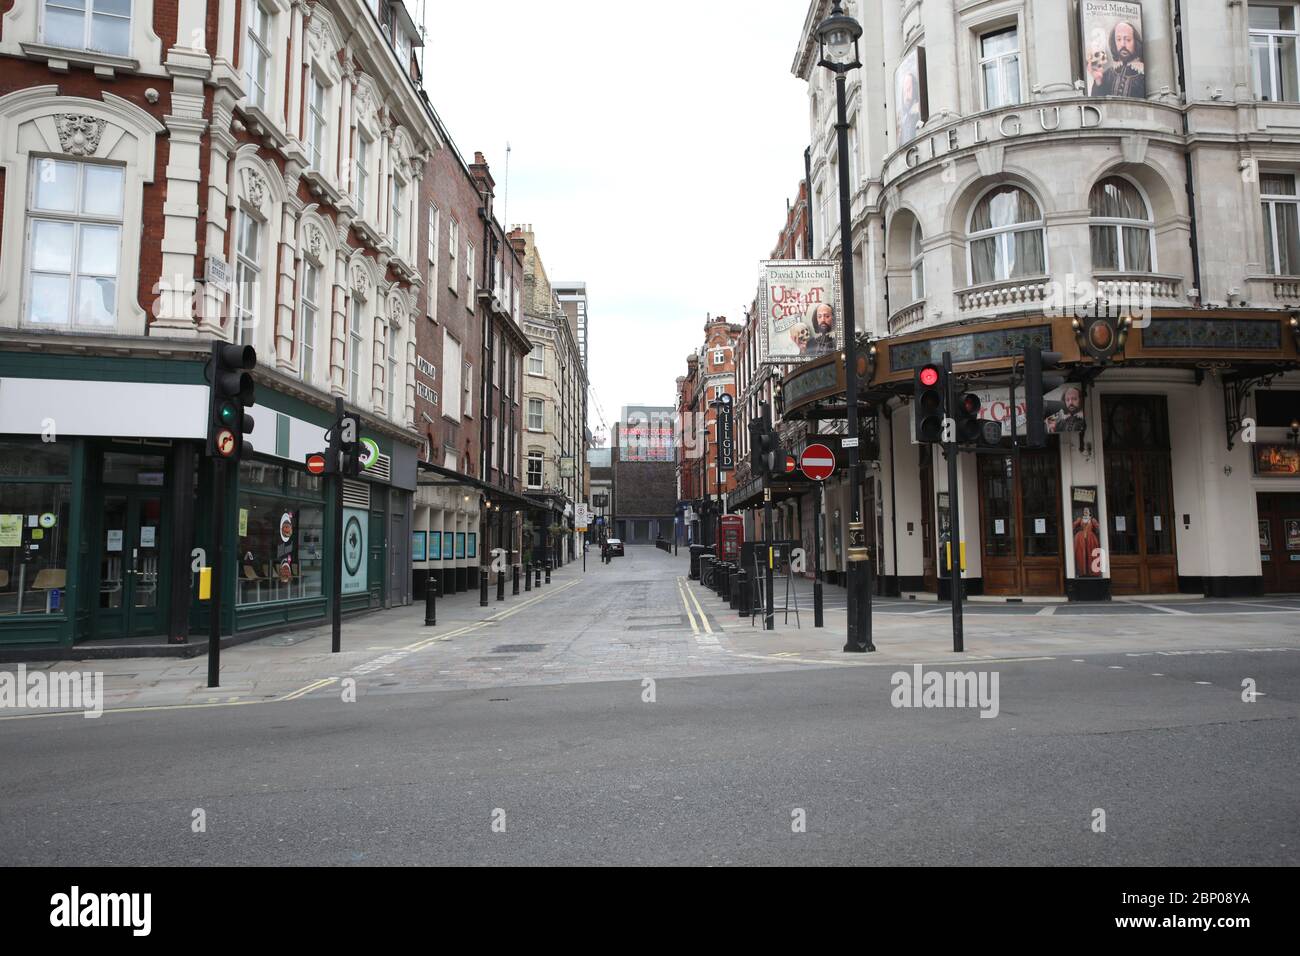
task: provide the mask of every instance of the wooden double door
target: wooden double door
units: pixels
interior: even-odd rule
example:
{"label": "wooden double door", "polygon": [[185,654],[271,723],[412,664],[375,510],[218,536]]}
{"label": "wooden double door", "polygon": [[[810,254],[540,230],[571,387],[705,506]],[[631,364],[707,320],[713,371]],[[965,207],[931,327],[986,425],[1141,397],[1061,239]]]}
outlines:
{"label": "wooden double door", "polygon": [[1106,525],[1112,594],[1119,595],[1148,594],[1173,594],[1178,592],[1174,508],[1172,492],[1169,432],[1166,399],[1158,395],[1103,395],[1102,402],[1106,492]]}
{"label": "wooden double door", "polygon": [[1062,539],[1059,451],[1054,441],[1046,449],[1023,449],[1018,456],[1010,452],[978,455],[983,587],[985,594],[1015,596],[1056,596],[1064,594],[1064,571]]}
{"label": "wooden double door", "polygon": [[1257,497],[1260,553],[1264,592],[1269,593],[1300,593],[1300,494],[1259,493]]}

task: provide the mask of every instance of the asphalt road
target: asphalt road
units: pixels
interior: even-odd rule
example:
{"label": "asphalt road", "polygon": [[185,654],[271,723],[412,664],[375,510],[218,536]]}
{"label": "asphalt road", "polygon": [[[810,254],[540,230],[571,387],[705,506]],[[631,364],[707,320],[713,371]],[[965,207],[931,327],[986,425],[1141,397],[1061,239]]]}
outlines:
{"label": "asphalt road", "polygon": [[[1022,864],[1251,865],[1300,863],[1299,650],[1236,651],[1179,656],[1077,655],[1038,661],[964,664],[999,673],[999,716],[983,720],[975,709],[907,709],[890,706],[892,666],[788,670],[659,679],[650,704],[640,681],[618,681],[383,693],[344,703],[334,694],[277,704],[0,722],[0,864]],[[1251,704],[1241,700],[1243,678],[1253,678],[1263,695]],[[1105,833],[1093,831],[1097,809],[1105,810]],[[193,832],[196,810],[201,810],[206,832]],[[794,832],[801,809],[807,832]]]}

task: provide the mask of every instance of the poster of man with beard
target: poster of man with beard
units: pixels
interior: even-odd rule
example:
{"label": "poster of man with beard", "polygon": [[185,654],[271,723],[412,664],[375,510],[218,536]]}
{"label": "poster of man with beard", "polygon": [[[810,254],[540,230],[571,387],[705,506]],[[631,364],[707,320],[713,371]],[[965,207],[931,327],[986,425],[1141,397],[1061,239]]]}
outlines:
{"label": "poster of man with beard", "polygon": [[1083,59],[1085,79],[1088,95],[1092,97],[1124,97],[1145,98],[1147,94],[1145,72],[1141,4],[1119,0],[1083,0],[1080,4],[1080,35],[1083,46]]}

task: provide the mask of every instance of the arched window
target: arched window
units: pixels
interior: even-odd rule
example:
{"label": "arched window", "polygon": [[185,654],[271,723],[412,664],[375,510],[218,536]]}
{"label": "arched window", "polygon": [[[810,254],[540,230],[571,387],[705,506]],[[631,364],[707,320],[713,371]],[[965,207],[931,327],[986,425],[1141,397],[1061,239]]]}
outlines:
{"label": "arched window", "polygon": [[1152,272],[1152,245],[1153,226],[1146,202],[1134,183],[1119,177],[1109,177],[1100,181],[1093,187],[1090,198],[1090,223],[1092,263],[1094,270],[1112,270],[1132,272]]}
{"label": "arched window", "polygon": [[1045,273],[1045,230],[1040,206],[1025,190],[1007,185],[993,188],[981,198],[973,211],[968,232],[971,280],[974,285]]}
{"label": "arched window", "polygon": [[922,238],[922,232],[919,222],[914,222],[910,244],[910,263],[912,294],[912,300],[916,302],[925,298],[926,292],[924,265],[924,254],[921,246]]}

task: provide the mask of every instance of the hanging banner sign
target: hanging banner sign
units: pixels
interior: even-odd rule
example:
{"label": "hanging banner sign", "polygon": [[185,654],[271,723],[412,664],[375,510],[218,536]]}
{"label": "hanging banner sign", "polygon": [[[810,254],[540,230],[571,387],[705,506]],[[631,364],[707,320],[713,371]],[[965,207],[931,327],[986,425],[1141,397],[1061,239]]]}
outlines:
{"label": "hanging banner sign", "polygon": [[723,472],[734,470],[735,465],[734,418],[733,399],[731,395],[724,392],[718,399],[720,403],[717,413],[716,428],[718,455],[718,469]]}

